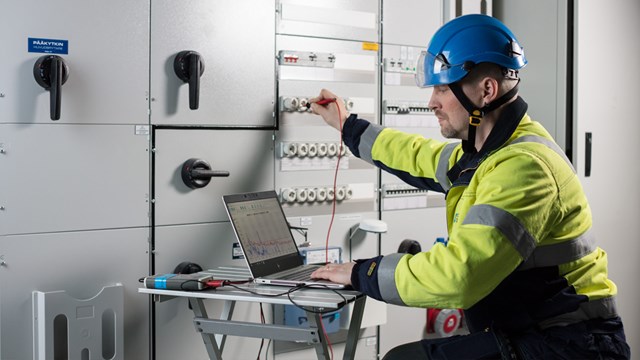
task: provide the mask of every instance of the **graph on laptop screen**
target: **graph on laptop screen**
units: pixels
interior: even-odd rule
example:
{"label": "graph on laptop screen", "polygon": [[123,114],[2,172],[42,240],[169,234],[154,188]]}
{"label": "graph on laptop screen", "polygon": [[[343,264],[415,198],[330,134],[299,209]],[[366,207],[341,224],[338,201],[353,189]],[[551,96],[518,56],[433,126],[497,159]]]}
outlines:
{"label": "graph on laptop screen", "polygon": [[254,263],[298,252],[295,243],[291,238],[291,234],[277,199],[268,198],[270,199],[259,199],[236,203],[232,203],[228,205],[229,213],[237,231],[237,235],[241,242],[244,253],[250,263]]}

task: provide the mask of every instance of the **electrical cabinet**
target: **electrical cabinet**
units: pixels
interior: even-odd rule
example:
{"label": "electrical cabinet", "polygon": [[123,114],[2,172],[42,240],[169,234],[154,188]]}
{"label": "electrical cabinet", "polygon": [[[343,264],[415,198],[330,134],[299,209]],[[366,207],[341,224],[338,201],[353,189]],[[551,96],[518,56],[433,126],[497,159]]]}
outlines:
{"label": "electrical cabinet", "polygon": [[593,229],[596,235],[597,244],[607,252],[608,262],[608,276],[618,286],[617,304],[619,313],[623,321],[627,342],[634,353],[640,346],[640,320],[637,314],[637,305],[640,300],[640,287],[637,280],[640,268],[637,256],[640,252],[640,244],[636,240],[640,231],[640,223],[637,219],[640,212],[640,192],[636,182],[639,176],[638,167],[633,164],[637,146],[634,138],[640,129],[640,124],[636,119],[637,85],[640,80],[640,69],[636,66],[623,66],[640,56],[640,48],[636,39],[640,29],[637,16],[640,12],[640,3],[633,0],[616,1],[615,6],[606,6],[596,0],[574,1],[576,51],[574,59],[575,75],[573,150],[573,160],[588,198],[593,215]]}
{"label": "electrical cabinet", "polygon": [[[222,196],[226,194],[273,189],[273,132],[265,130],[217,130],[161,129],[155,131],[155,141],[153,153],[154,161],[154,190],[155,222],[156,226],[194,223],[217,222],[229,222],[222,201]],[[219,171],[218,176],[211,177],[208,184],[196,182],[193,188],[189,186],[190,182],[185,182],[184,176],[190,171],[184,164],[191,159],[201,160],[203,169],[208,166],[212,171]]]}
{"label": "electrical cabinet", "polygon": [[379,1],[357,0],[329,0],[314,4],[304,0],[278,0],[278,19],[277,34],[296,35],[311,38],[326,38],[377,42],[379,34]]}
{"label": "electrical cabinet", "polygon": [[[550,133],[558,144],[565,150],[569,150],[570,144],[567,140],[567,122],[569,101],[573,101],[568,92],[572,85],[567,83],[571,66],[568,62],[572,50],[569,46],[568,0],[554,1],[548,0],[535,3],[523,1],[494,0],[494,16],[502,20],[516,35],[519,42],[523,45],[528,64],[520,73],[522,84],[520,88],[520,94],[529,106],[529,112],[533,120],[540,122]],[[543,18],[545,26],[538,26]]]}
{"label": "electrical cabinet", "polygon": [[275,72],[274,48],[275,10],[273,2],[249,0],[233,1],[215,1],[195,0],[186,5],[181,2],[162,0],[152,0],[151,5],[150,96],[151,124],[226,126],[274,126]]}
{"label": "electrical cabinet", "polygon": [[425,1],[407,0],[397,0],[392,2],[383,2],[383,9],[382,9],[384,21],[383,33],[383,42],[388,45],[393,44],[397,44],[408,45],[416,47],[426,47],[431,38],[431,36],[443,23],[444,4],[442,0],[429,0]]}
{"label": "electrical cabinet", "polygon": [[[225,194],[276,189],[290,225],[305,229],[306,236],[294,232],[297,242],[309,241],[313,247],[340,247],[344,261],[396,252],[402,239],[415,239],[427,250],[438,237],[447,237],[443,195],[416,189],[354,156],[341,143],[340,134],[304,105],[325,87],[344,99],[347,110],[370,122],[443,140],[437,120],[428,107],[430,90],[414,86],[415,61],[443,22],[466,13],[496,13],[519,35],[526,15],[553,7],[551,3],[518,13],[504,2],[480,0],[400,0],[396,1],[334,0],[311,4],[303,0],[191,1],[187,4],[165,0],[90,2],[60,0],[44,3],[26,0],[0,13],[0,35],[7,55],[0,62],[0,119],[0,327],[0,358],[17,359],[32,357],[31,292],[63,290],[79,299],[94,296],[104,285],[124,284],[125,358],[206,359],[206,352],[193,328],[192,313],[185,301],[151,303],[147,297],[137,294],[138,278],[151,273],[169,273],[182,261],[192,261],[204,267],[245,266],[220,197]],[[372,359],[403,343],[423,337],[427,311],[368,303],[357,358]],[[521,35],[531,64],[522,74],[528,84],[538,82],[540,70],[565,62],[563,25],[559,20],[568,10],[560,6],[556,19],[534,36]],[[566,133],[558,121],[566,112],[563,84],[559,79],[554,90],[542,93],[535,87],[523,86],[524,97],[551,105],[531,114],[545,123],[561,144]],[[260,339],[228,338],[224,353],[233,358],[255,357]],[[315,357],[314,352],[296,344],[275,343],[268,352],[277,359]],[[384,234],[362,232],[357,225],[368,219],[384,220],[390,229]],[[260,317],[259,307],[240,303],[233,320],[254,320]],[[537,41],[540,34],[559,34],[553,49]],[[208,304],[208,311],[220,311],[220,304]],[[561,69],[554,73],[560,78],[566,75]]]}
{"label": "electrical cabinet", "polygon": [[36,125],[0,124],[0,172],[4,175],[0,192],[0,234],[16,234],[148,226],[149,187],[148,172],[148,139],[145,132],[136,134],[136,125],[71,125],[46,123]]}
{"label": "electrical cabinet", "polygon": [[[148,334],[149,313],[146,299],[138,294],[138,278],[147,272],[149,228],[133,228],[92,231],[64,232],[0,236],[0,357],[4,359],[33,359],[32,291],[46,292],[64,290],[70,296],[79,300],[90,299],[97,295],[103,287],[121,284],[124,289],[124,310],[125,326],[124,347],[126,358],[143,359],[148,357]],[[64,349],[65,345],[58,340],[58,348]],[[58,334],[64,339],[64,334]]]}
{"label": "electrical cabinet", "polygon": [[[63,291],[78,300],[93,298],[104,287],[122,284],[124,294],[125,338],[124,351],[127,358],[147,358],[149,335],[148,299],[137,295],[138,278],[148,272],[149,216],[148,88],[149,80],[149,6],[148,2],[59,0],[47,2],[29,0],[5,5],[0,16],[0,39],[3,45],[3,55],[0,59],[0,134],[0,269],[0,359],[32,359],[35,344],[32,301],[32,292]],[[63,338],[57,341],[64,348]]]}
{"label": "electrical cabinet", "polygon": [[[194,1],[188,6],[168,1],[151,1],[150,114],[152,153],[150,160],[153,233],[151,244],[153,249],[154,273],[171,273],[178,264],[185,261],[194,262],[205,269],[228,265],[246,267],[224,209],[222,196],[227,194],[274,189],[274,139],[276,100],[275,22],[276,10],[273,2],[257,1]],[[207,357],[202,341],[193,328],[193,313],[185,302],[178,301],[156,304],[153,312],[156,322],[154,345],[155,359],[174,359],[180,357],[198,359]],[[232,337],[226,343],[224,352],[242,358],[255,356],[260,340]],[[259,307],[239,303],[243,309],[236,312],[235,320],[260,318]],[[209,311],[220,311],[220,304],[208,304]]]}
{"label": "electrical cabinet", "polygon": [[[377,122],[377,75],[376,71],[377,51],[363,50],[361,42],[348,42],[340,40],[308,39],[297,37],[279,36],[278,49],[294,49],[298,51],[313,51],[333,54],[336,58],[334,68],[319,68],[299,66],[280,65],[279,78],[279,93],[284,106],[280,108],[280,128],[276,136],[276,187],[283,199],[283,205],[288,216],[303,215],[318,215],[332,213],[331,195],[336,167],[339,166],[335,197],[340,204],[336,208],[336,213],[371,211],[375,210],[376,198],[375,189],[377,185],[375,168],[349,153],[341,141],[339,132],[325,124],[322,118],[306,110],[284,108],[285,99],[297,98],[301,102],[318,95],[320,89],[327,88],[345,98],[351,111],[372,122]],[[287,196],[286,191],[306,191],[316,192],[315,201],[310,201],[308,196]]]}
{"label": "electrical cabinet", "polygon": [[[148,106],[148,64],[144,59],[148,57],[149,45],[149,6],[143,1],[130,2],[125,0],[80,2],[72,0],[60,0],[44,2],[36,0],[27,0],[18,4],[5,6],[1,14],[3,53],[0,63],[3,70],[0,74],[0,123],[17,123],[29,125],[51,122],[51,93],[37,83],[34,75],[40,76],[40,70],[49,76],[50,65],[35,70],[36,63],[41,57],[56,56],[66,64],[68,78],[60,88],[59,123],[96,124],[137,124],[146,122]],[[96,31],[96,29],[109,29],[109,31]]]}

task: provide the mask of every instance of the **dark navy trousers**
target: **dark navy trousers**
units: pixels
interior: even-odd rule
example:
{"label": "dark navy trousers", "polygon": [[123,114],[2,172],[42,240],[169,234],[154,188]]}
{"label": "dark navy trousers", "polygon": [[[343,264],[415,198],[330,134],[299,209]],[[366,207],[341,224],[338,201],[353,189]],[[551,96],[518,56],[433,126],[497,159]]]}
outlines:
{"label": "dark navy trousers", "polygon": [[437,339],[427,339],[399,346],[389,351],[382,360],[427,359],[459,360],[470,359],[537,360],[542,359],[630,359],[630,349],[626,341],[622,321],[618,318],[608,319],[590,320],[566,326],[552,327],[544,330],[532,329],[520,333],[507,335],[491,330],[469,334]]}

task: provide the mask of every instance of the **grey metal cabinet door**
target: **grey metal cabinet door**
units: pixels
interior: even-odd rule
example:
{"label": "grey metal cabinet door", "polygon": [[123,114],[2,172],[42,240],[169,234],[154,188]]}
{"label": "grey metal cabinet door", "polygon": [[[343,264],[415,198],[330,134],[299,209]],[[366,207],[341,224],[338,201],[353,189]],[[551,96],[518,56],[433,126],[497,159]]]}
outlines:
{"label": "grey metal cabinet door", "polygon": [[[273,189],[274,179],[273,132],[266,130],[186,130],[167,129],[155,131],[155,166],[154,177],[155,225],[170,225],[228,221],[221,197],[226,194]],[[181,171],[185,161],[196,158],[207,162],[213,170],[225,171],[229,173],[229,177],[213,177],[206,186],[199,188],[190,188],[182,179]]]}
{"label": "grey metal cabinet door", "polygon": [[[274,126],[275,72],[275,2],[256,0],[226,1],[208,1],[204,0],[190,1],[186,4],[178,1],[154,0],[151,4],[151,107],[153,124],[193,125],[221,125],[230,126],[247,125]],[[183,79],[178,77],[174,66],[183,74]],[[177,55],[182,65],[175,65]],[[197,96],[197,104],[189,103]]]}
{"label": "grey metal cabinet door", "polygon": [[148,171],[148,138],[145,131],[136,135],[135,125],[83,125],[49,124],[27,125],[0,124],[0,208],[0,234],[16,234],[149,226],[148,212],[149,208],[148,197],[149,180]]}
{"label": "grey metal cabinet door", "polygon": [[68,70],[66,82],[60,87],[59,116],[57,123],[94,123],[123,124],[144,123],[148,121],[148,102],[149,4],[145,1],[114,0],[110,1],[87,1],[61,0],[51,1],[26,0],[14,4],[4,3],[0,16],[0,39],[2,43],[2,54],[0,61],[0,123],[52,123],[50,104],[55,87],[48,91],[36,82],[35,75],[44,77],[52,84],[52,62],[47,59],[35,71],[34,66],[41,57],[57,57],[63,60]]}

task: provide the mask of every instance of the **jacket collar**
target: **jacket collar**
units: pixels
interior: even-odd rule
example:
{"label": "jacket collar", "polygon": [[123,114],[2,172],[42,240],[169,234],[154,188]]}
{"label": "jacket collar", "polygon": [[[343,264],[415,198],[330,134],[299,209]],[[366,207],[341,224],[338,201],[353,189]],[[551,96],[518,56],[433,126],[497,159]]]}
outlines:
{"label": "jacket collar", "polygon": [[451,169],[446,173],[453,186],[465,184],[468,184],[480,163],[492,152],[498,149],[504,145],[515,131],[528,108],[528,104],[519,95],[514,101],[506,106],[497,121],[479,152],[473,154],[465,153]]}

